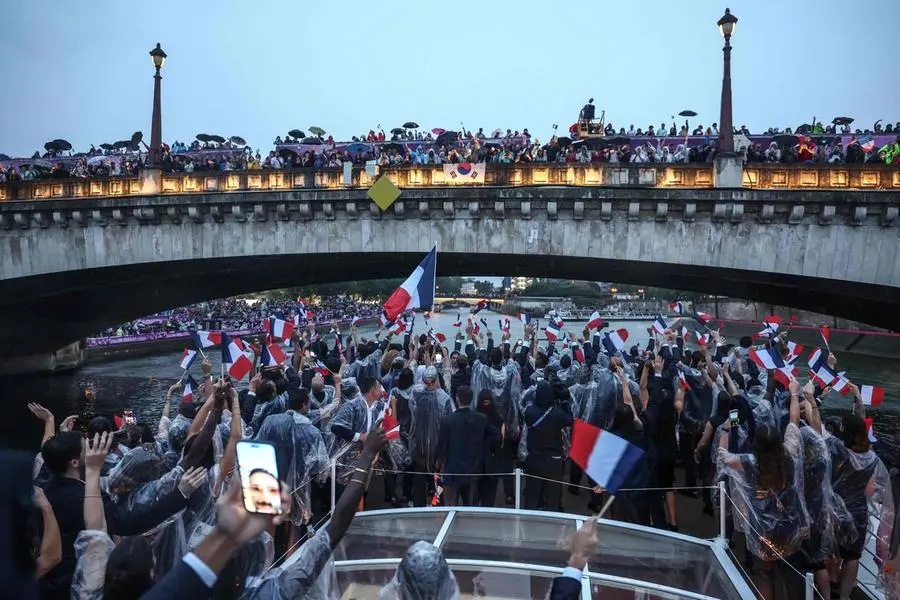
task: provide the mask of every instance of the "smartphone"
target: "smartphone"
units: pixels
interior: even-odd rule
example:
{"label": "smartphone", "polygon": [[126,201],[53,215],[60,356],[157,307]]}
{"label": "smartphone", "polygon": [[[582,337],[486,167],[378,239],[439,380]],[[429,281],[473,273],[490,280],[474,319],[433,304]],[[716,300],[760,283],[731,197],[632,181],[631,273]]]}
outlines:
{"label": "smartphone", "polygon": [[443,362],[443,358],[442,354],[436,354],[435,357],[435,363],[439,365],[440,364]]}
{"label": "smartphone", "polygon": [[123,419],[125,423],[129,425],[136,423],[136,419],[132,410],[125,410],[123,413]]}
{"label": "smartphone", "polygon": [[249,512],[254,513],[277,515],[283,512],[280,483],[274,444],[252,441],[239,441],[236,445],[236,455],[242,489],[245,509]]}
{"label": "smartphone", "polygon": [[738,410],[735,409],[730,411],[729,416],[732,425],[738,425],[739,423],[739,414]]}

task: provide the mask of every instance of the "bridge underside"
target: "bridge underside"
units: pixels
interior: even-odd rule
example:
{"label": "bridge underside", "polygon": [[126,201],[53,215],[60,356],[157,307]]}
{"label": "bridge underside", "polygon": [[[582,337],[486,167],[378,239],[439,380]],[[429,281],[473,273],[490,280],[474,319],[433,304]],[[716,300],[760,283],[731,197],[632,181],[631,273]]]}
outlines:
{"label": "bridge underside", "polygon": [[[2,357],[51,351],[113,325],[165,309],[226,296],[284,287],[377,278],[404,277],[421,258],[419,253],[349,253],[324,256],[298,255],[260,256],[139,264],[43,275],[0,282],[0,310],[3,317],[0,348]],[[889,287],[760,272],[669,264],[555,256],[535,258],[512,254],[481,254],[441,253],[438,262],[438,275],[516,275],[616,282],[663,287],[743,298],[848,318],[895,330],[900,329],[897,290]]]}

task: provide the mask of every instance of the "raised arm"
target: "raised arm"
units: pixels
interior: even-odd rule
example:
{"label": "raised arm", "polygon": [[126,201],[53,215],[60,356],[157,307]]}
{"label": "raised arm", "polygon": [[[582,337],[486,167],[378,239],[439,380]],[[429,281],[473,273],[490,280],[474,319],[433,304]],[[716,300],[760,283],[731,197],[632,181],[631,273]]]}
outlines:
{"label": "raised arm", "polygon": [[796,379],[792,379],[789,384],[790,396],[789,418],[791,423],[795,425],[799,425],[800,419],[800,411],[799,400],[800,384]]}
{"label": "raised arm", "polygon": [[83,442],[85,454],[85,484],[84,491],[83,516],[85,528],[89,530],[107,531],[100,481],[101,470],[113,440],[113,436],[106,433],[101,434],[95,434],[93,440],[88,439]]}
{"label": "raised arm", "polygon": [[43,524],[43,534],[39,555],[36,560],[35,578],[39,579],[62,561],[62,546],[60,530],[53,510],[42,489],[35,486],[33,490],[35,504],[41,512]]}
{"label": "raised arm", "polygon": [[233,388],[229,388],[231,396],[231,418],[230,433],[226,449],[220,462],[219,475],[217,481],[213,485],[213,492],[214,496],[219,496],[223,482],[231,472],[234,467],[236,458],[236,443],[242,439],[243,429],[243,425],[240,414],[240,406],[237,392]]}
{"label": "raised arm", "polygon": [[49,439],[55,435],[55,421],[52,413],[47,409],[41,405],[36,403],[30,403],[27,405],[30,412],[42,421],[43,425],[43,431],[41,443],[41,447]]}

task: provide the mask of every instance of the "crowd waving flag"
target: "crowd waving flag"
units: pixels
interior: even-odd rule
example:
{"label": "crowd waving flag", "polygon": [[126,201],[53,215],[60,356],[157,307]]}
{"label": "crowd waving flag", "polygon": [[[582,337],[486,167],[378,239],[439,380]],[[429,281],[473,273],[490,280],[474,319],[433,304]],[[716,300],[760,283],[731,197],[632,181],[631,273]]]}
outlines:
{"label": "crowd waving flag", "polygon": [[403,312],[417,308],[426,308],[430,309],[434,301],[437,250],[434,246],[404,283],[392,294],[385,304],[384,309],[384,315],[388,322],[396,321]]}
{"label": "crowd waving flag", "polygon": [[597,485],[602,486],[610,495],[615,495],[625,483],[632,472],[643,459],[644,451],[621,437],[578,419],[575,419],[572,432],[572,442],[569,455]]}

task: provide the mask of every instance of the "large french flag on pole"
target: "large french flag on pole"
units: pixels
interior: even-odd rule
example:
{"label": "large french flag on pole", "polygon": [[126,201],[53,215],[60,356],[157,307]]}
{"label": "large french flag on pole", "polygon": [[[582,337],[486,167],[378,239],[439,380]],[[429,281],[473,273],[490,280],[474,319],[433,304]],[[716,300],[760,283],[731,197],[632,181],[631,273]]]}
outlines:
{"label": "large french flag on pole", "polygon": [[222,349],[222,363],[226,368],[229,374],[234,380],[239,381],[243,379],[249,373],[252,368],[253,364],[249,358],[245,355],[242,342],[237,339],[232,339],[227,333],[223,332],[221,341]]}
{"label": "large french flag on pole", "polygon": [[433,247],[418,266],[402,285],[392,294],[385,304],[384,313],[388,321],[396,321],[403,312],[417,308],[431,309],[434,301],[434,295],[436,271],[436,247]]}
{"label": "large french flag on pole", "polygon": [[573,426],[571,446],[569,456],[596,484],[602,486],[610,495],[615,495],[643,458],[643,450],[614,434],[580,420],[576,419]]}

